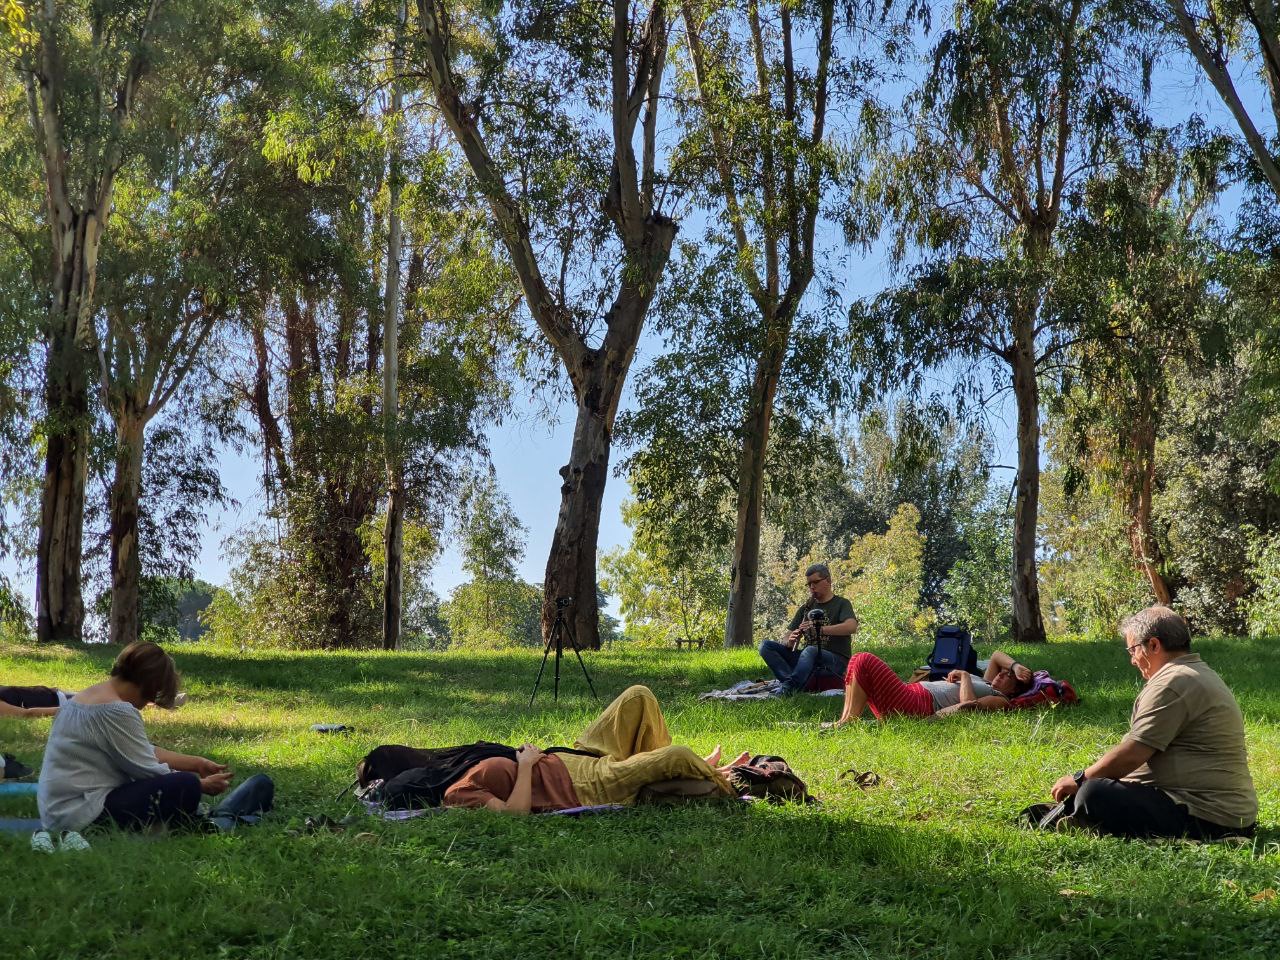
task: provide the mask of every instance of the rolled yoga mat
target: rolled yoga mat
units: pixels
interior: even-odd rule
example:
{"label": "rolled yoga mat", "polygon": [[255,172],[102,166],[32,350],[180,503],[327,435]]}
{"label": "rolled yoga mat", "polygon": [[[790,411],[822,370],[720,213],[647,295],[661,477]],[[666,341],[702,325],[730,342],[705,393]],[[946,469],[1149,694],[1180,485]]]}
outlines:
{"label": "rolled yoga mat", "polygon": [[0,832],[25,833],[34,833],[41,828],[41,821],[37,819],[11,818],[0,818]]}

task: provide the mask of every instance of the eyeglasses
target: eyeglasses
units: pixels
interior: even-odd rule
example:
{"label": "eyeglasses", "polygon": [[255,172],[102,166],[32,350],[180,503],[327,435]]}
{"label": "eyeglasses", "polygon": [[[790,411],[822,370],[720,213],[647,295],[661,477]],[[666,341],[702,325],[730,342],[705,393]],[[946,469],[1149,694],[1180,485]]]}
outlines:
{"label": "eyeglasses", "polygon": [[815,586],[825,581],[828,578],[820,577],[815,580],[807,580],[806,582],[808,586]]}
{"label": "eyeglasses", "polygon": [[1132,645],[1126,646],[1126,651],[1129,656],[1132,657],[1133,651],[1141,647],[1143,647],[1148,643],[1151,638],[1148,638]]}

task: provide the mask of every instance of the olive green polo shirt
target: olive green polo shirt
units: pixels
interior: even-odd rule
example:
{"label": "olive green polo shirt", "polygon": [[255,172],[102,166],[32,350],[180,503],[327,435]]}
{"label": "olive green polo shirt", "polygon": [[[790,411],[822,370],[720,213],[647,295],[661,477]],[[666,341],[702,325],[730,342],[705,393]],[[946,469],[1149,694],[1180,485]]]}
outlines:
{"label": "olive green polo shirt", "polygon": [[[842,623],[855,617],[853,607],[848,599],[834,594],[826,603],[818,604],[811,602],[805,604],[798,608],[788,627],[789,631],[798,629],[810,610],[819,605],[826,613],[826,622],[823,626],[830,626]],[[820,639],[822,649],[847,660],[851,655],[851,636],[824,636]],[[810,645],[806,636],[804,646]]]}
{"label": "olive green polo shirt", "polygon": [[1134,703],[1130,729],[1124,738],[1153,748],[1157,753],[1123,780],[1157,787],[1188,808],[1192,815],[1222,826],[1245,827],[1255,824],[1258,808],[1254,785],[1248,768],[1242,714],[1233,694],[1220,677],[1196,654],[1187,654],[1167,663],[1148,680]]}

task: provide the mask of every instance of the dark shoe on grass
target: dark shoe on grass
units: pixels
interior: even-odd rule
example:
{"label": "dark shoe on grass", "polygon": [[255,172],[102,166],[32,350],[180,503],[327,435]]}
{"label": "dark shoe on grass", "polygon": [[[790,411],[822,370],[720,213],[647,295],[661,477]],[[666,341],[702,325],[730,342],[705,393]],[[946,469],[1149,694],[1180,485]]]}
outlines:
{"label": "dark shoe on grass", "polygon": [[4,780],[20,780],[31,776],[35,771],[19,761],[11,754],[3,754],[4,762],[2,772]]}

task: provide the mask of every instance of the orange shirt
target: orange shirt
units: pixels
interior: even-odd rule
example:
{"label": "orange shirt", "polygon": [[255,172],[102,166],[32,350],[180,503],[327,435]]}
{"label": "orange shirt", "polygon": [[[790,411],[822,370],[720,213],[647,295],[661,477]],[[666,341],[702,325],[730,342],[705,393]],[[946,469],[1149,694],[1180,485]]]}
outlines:
{"label": "orange shirt", "polygon": [[[506,801],[514,788],[517,770],[517,762],[499,757],[484,760],[469,769],[444,794],[442,805],[447,807],[482,808],[491,797]],[[564,763],[555,754],[546,754],[534,766],[532,772],[531,811],[536,812],[565,809],[581,805]]]}

